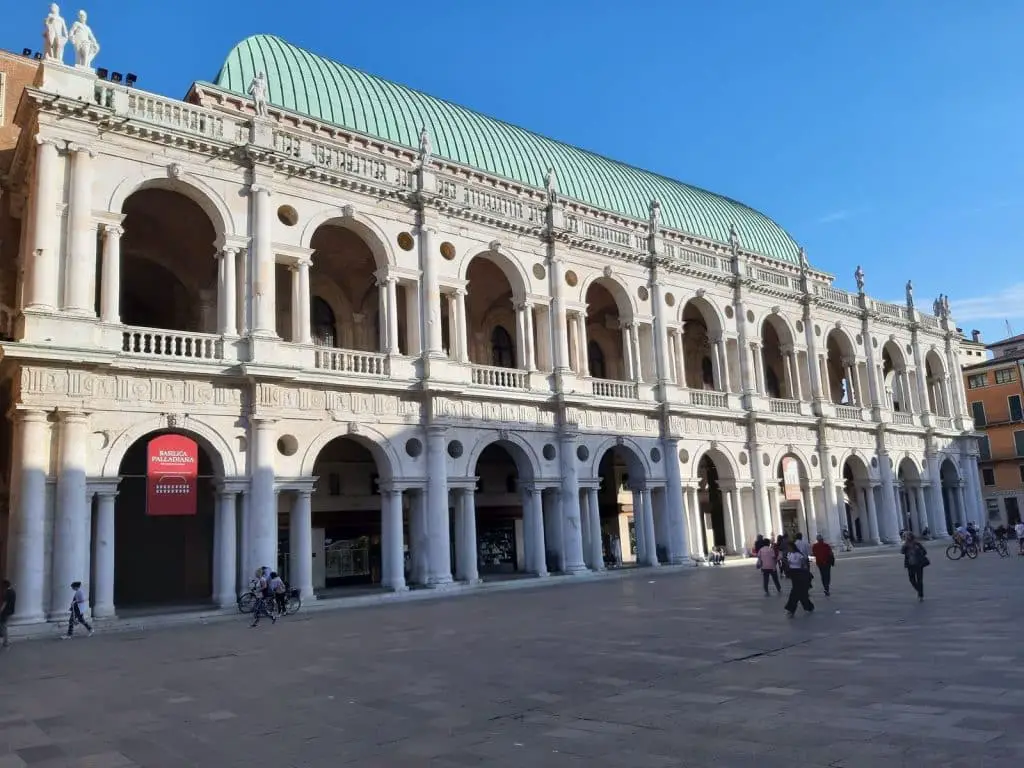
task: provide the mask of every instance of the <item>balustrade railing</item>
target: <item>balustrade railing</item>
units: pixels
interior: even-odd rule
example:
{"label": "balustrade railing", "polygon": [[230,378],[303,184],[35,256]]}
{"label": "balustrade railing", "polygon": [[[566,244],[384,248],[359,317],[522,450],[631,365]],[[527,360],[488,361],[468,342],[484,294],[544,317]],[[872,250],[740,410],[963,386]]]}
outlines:
{"label": "balustrade railing", "polygon": [[841,419],[852,420],[858,421],[862,419],[862,412],[859,407],[846,405],[836,405],[835,407],[837,417]]}
{"label": "balustrade railing", "polygon": [[773,413],[796,415],[800,415],[800,405],[799,401],[786,399],[772,398],[769,402],[770,411]]}
{"label": "balustrade railing", "polygon": [[215,112],[189,104],[129,89],[127,95],[128,115],[133,118],[181,131],[220,140],[233,138],[232,131],[225,132],[225,124],[231,124],[230,120]]}
{"label": "balustrade railing", "polygon": [[638,385],[634,382],[621,381],[601,379],[592,379],[592,391],[595,396],[602,397],[620,399],[638,399]]}
{"label": "balustrade railing", "polygon": [[473,384],[481,386],[509,389],[529,389],[529,375],[526,371],[515,369],[491,366],[475,365],[471,367]]}
{"label": "balustrade railing", "polygon": [[702,407],[725,408],[729,407],[727,393],[708,390],[698,390],[692,389],[688,391],[691,405]]}
{"label": "balustrade railing", "polygon": [[941,416],[937,416],[936,419],[937,426],[941,429],[949,430],[953,428],[953,420],[949,417]]}
{"label": "balustrade railing", "polygon": [[378,377],[385,377],[389,375],[388,358],[386,354],[343,349],[316,347],[314,351],[314,364],[317,369],[335,372]]}
{"label": "balustrade railing", "polygon": [[153,358],[163,358],[214,361],[222,359],[222,346],[220,337],[215,335],[145,328],[126,328],[122,333],[122,353]]}
{"label": "balustrade railing", "polygon": [[853,305],[853,297],[846,291],[828,286],[817,284],[814,287],[814,293],[822,298],[837,304],[849,306]]}
{"label": "balustrade railing", "polygon": [[893,415],[895,424],[901,425],[912,426],[915,424],[915,418],[913,414],[902,412],[894,412]]}

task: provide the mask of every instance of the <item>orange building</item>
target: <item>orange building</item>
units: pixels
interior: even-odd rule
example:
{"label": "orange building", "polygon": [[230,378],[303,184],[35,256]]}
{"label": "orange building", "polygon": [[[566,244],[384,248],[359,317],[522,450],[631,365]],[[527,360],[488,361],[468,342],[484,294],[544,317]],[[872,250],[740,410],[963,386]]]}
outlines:
{"label": "orange building", "polygon": [[1024,334],[986,345],[993,358],[963,368],[966,397],[977,430],[982,436],[979,440],[980,456],[979,469],[988,523],[996,526],[1000,524],[1014,525],[1021,517],[1024,506],[1024,398],[1022,380],[1024,372]]}

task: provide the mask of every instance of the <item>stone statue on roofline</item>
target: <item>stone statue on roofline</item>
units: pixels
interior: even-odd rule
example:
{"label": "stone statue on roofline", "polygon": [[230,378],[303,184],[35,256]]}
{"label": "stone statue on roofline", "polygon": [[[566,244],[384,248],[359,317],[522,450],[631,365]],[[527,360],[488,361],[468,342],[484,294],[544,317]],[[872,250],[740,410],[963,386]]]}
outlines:
{"label": "stone statue on roofline", "polygon": [[548,201],[551,203],[557,202],[558,197],[557,176],[554,168],[550,166],[545,177],[545,187]]}
{"label": "stone statue on roofline", "polygon": [[740,247],[740,241],[737,228],[734,223],[730,225],[728,242],[735,256]]}
{"label": "stone statue on roofline", "polygon": [[863,293],[865,285],[865,273],[860,265],[858,265],[854,273],[854,275],[857,287],[859,293]]}
{"label": "stone statue on roofline", "polygon": [[809,264],[804,247],[800,245],[798,252],[799,265],[802,275],[806,275],[809,270]]}
{"label": "stone statue on roofline", "polygon": [[253,98],[255,113],[257,117],[267,117],[267,97],[268,87],[266,75],[262,70],[253,79],[249,86],[248,93]]}
{"label": "stone statue on roofline", "polygon": [[432,155],[432,145],[428,130],[425,125],[421,130],[419,137],[419,155],[418,162],[421,167],[426,167],[430,162]]}
{"label": "stone statue on roofline", "polygon": [[914,308],[914,290],[912,281],[908,280],[906,284],[906,298],[907,306],[912,309]]}
{"label": "stone statue on roofline", "polygon": [[55,3],[50,5],[49,14],[44,20],[44,30],[43,34],[44,44],[44,58],[63,62],[64,50],[68,40],[68,31],[65,21],[61,16],[59,6]]}
{"label": "stone statue on roofline", "polygon": [[649,205],[649,224],[650,234],[655,235],[660,231],[661,225],[661,209],[660,202],[656,200],[652,200]]}
{"label": "stone statue on roofline", "polygon": [[75,52],[75,66],[79,68],[88,69],[92,67],[92,63],[100,50],[100,46],[94,34],[87,23],[87,15],[84,10],[80,10],[77,19],[70,28],[69,37]]}

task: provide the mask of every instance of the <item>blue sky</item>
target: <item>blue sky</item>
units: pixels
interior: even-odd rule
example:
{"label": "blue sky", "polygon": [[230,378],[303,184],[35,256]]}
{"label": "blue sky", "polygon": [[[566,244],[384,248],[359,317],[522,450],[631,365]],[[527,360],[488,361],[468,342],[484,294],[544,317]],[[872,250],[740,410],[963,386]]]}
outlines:
{"label": "blue sky", "polygon": [[[872,296],[902,301],[904,282],[913,278],[919,303],[929,307],[935,294],[948,293],[961,326],[981,329],[989,341],[1005,334],[1005,319],[1024,333],[1024,278],[1017,273],[1024,209],[1024,94],[1019,73],[1024,72],[1024,4],[1007,0],[860,0],[855,3],[814,0],[641,0],[628,4],[594,0],[524,0],[503,4],[476,1],[359,3],[311,0],[296,3],[90,0],[86,10],[102,48],[96,65],[139,74],[138,87],[180,98],[193,80],[212,79],[233,43],[252,33],[272,33],[335,59],[594,151],[734,197],[772,216],[805,246],[812,264],[837,275],[837,285],[851,290],[855,266],[862,263]],[[47,3],[20,0],[4,9],[0,48],[38,47]],[[70,24],[78,6],[61,8]]]}

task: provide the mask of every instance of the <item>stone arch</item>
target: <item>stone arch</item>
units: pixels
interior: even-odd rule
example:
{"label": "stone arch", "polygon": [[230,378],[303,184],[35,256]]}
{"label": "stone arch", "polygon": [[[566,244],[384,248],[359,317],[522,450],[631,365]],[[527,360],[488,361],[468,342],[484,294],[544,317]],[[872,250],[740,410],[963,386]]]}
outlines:
{"label": "stone arch", "polygon": [[773,456],[771,465],[774,469],[773,479],[778,476],[784,458],[789,457],[793,458],[800,464],[801,478],[802,482],[809,482],[811,478],[811,471],[812,465],[808,455],[801,447],[793,445],[785,445],[778,448]]}
{"label": "stone arch", "polygon": [[783,316],[776,312],[770,312],[762,319],[759,334],[761,341],[761,358],[764,392],[769,397],[797,400],[797,383],[793,379],[800,376],[799,370],[790,364],[790,355],[795,353],[795,334]]}
{"label": "stone arch", "polygon": [[882,346],[882,353],[883,359],[887,355],[895,368],[909,368],[908,361],[904,350],[892,339],[887,339]]}
{"label": "stone arch", "polygon": [[510,431],[506,434],[490,431],[480,435],[474,444],[469,454],[466,465],[468,474],[474,473],[480,458],[486,448],[492,445],[497,445],[504,449],[513,459],[520,477],[524,482],[531,482],[541,475],[540,462],[535,450],[528,440],[518,433]]}
{"label": "stone arch", "polygon": [[381,480],[392,480],[397,478],[397,468],[402,466],[401,462],[389,440],[379,430],[360,422],[354,430],[351,424],[340,425],[320,433],[311,442],[302,457],[300,477],[312,477],[317,459],[325,447],[335,439],[345,437],[350,438],[367,449],[373,457]]}
{"label": "stone arch", "polygon": [[[854,340],[846,329],[836,323],[825,336],[825,359],[826,379],[823,388],[827,389],[830,401],[836,404],[855,405],[854,395],[863,396],[857,373],[857,352]],[[853,382],[849,377],[850,370],[854,371]]]}
{"label": "stone arch", "polygon": [[334,315],[335,321],[335,347],[353,348],[354,344],[351,325],[344,322],[344,318],[350,318],[356,311],[347,293],[338,286],[334,281],[319,273],[313,272],[310,276],[311,297],[318,297],[327,303]]}
{"label": "stone arch", "polygon": [[710,335],[723,334],[725,327],[725,319],[718,306],[706,296],[699,293],[679,303],[677,322],[685,324],[688,307],[693,307],[698,311]]}
{"label": "stone arch", "polygon": [[728,480],[734,483],[740,476],[738,463],[730,453],[721,446],[708,444],[698,449],[689,463],[691,480],[699,479],[699,470],[701,462],[704,458],[708,458],[715,466],[721,480]]}
{"label": "stone arch", "polygon": [[606,453],[616,448],[621,448],[626,459],[631,478],[635,470],[639,469],[645,482],[651,480],[653,473],[645,453],[640,446],[633,438],[623,436],[621,437],[609,437],[603,440],[593,452],[593,458],[591,464],[591,477],[600,478],[600,465]]}
{"label": "stone arch", "polygon": [[108,210],[112,212],[122,212],[124,203],[132,194],[149,189],[160,189],[180,194],[195,202],[208,217],[218,237],[235,235],[237,231],[236,223],[224,198],[203,179],[192,174],[185,174],[177,178],[168,176],[166,169],[152,169],[146,172],[123,179],[113,190],[108,202]]}
{"label": "stone arch", "polygon": [[101,477],[117,477],[125,455],[134,444],[147,435],[156,432],[174,432],[190,436],[208,453],[216,473],[223,478],[237,477],[240,473],[236,457],[228,442],[217,430],[200,420],[190,416],[182,419],[182,426],[169,427],[166,416],[154,415],[127,428],[113,440],[108,450],[101,472]]}
{"label": "stone arch", "polygon": [[788,319],[783,313],[773,311],[768,313],[762,318],[761,325],[762,338],[765,325],[770,325],[776,333],[780,341],[783,345],[788,344],[792,345],[796,343],[797,335],[793,326]]}
{"label": "stone arch", "polygon": [[585,304],[587,295],[592,287],[599,286],[607,290],[615,302],[620,320],[624,322],[632,322],[637,314],[637,309],[627,285],[622,282],[614,273],[608,275],[601,273],[597,273],[585,278],[581,286],[580,299]]}
{"label": "stone arch", "polygon": [[[518,302],[523,301],[528,293],[530,281],[527,272],[520,259],[512,252],[504,248],[500,250],[487,249],[467,251],[459,266],[458,273],[459,280],[468,280],[469,267],[475,260],[480,259],[490,262],[500,269],[507,281],[512,291],[513,301]],[[468,284],[468,290],[472,292],[472,284]]]}
{"label": "stone arch", "polygon": [[386,233],[372,218],[353,210],[340,210],[336,207],[322,209],[313,215],[305,225],[300,236],[299,245],[304,248],[312,248],[313,238],[319,228],[325,225],[337,226],[349,230],[358,236],[370,250],[378,269],[396,265],[395,256]]}
{"label": "stone arch", "polygon": [[856,345],[853,338],[850,334],[844,327],[836,325],[829,329],[825,337],[826,349],[830,340],[835,339],[841,356],[856,357],[857,353]]}
{"label": "stone arch", "polygon": [[933,376],[944,377],[946,374],[946,365],[942,355],[941,356],[935,348],[930,348],[925,355],[925,365],[928,373]]}
{"label": "stone arch", "polygon": [[962,479],[960,468],[957,459],[953,456],[945,454],[940,456],[939,463],[939,470],[940,478],[943,483],[949,482],[959,484]]}
{"label": "stone arch", "polygon": [[848,464],[855,480],[863,482],[872,479],[871,464],[869,459],[862,455],[860,451],[856,449],[850,449],[843,457],[839,463],[839,470],[844,473]]}

